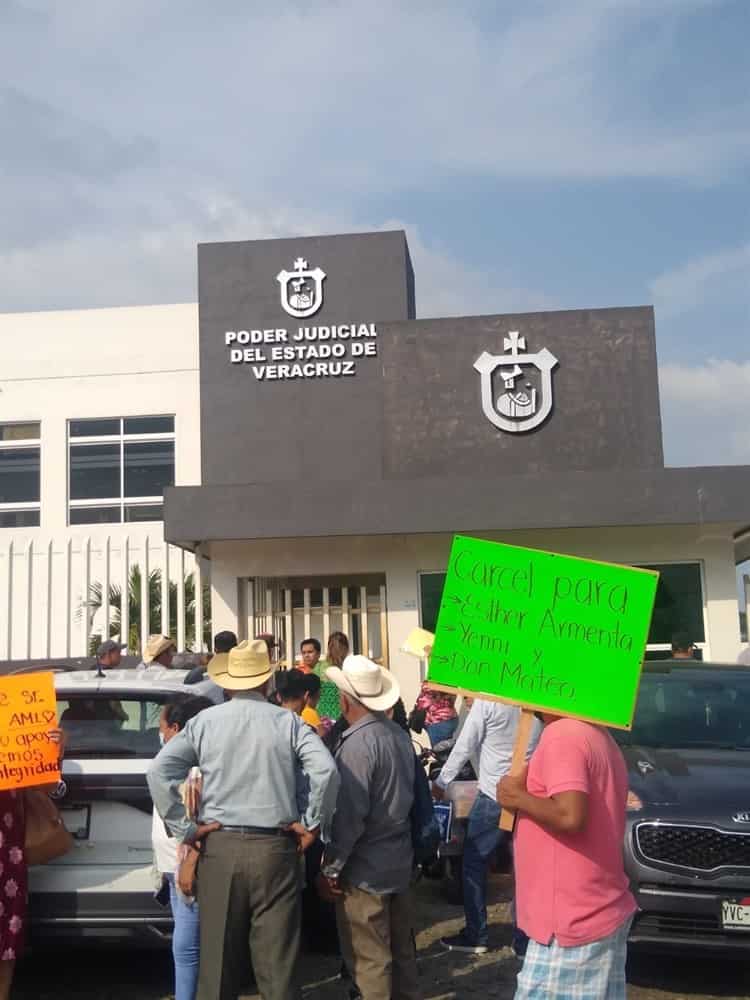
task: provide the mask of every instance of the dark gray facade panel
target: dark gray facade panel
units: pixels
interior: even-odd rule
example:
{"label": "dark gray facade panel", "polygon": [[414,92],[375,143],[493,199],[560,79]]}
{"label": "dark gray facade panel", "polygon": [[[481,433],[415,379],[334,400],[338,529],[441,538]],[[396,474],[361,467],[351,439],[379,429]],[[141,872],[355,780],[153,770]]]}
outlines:
{"label": "dark gray facade panel", "polygon": [[[199,295],[202,479],[204,483],[291,482],[332,478],[332,465],[341,467],[337,478],[369,476],[382,474],[379,466],[381,423],[380,367],[377,357],[360,359],[356,376],[316,378],[291,381],[256,381],[248,364],[229,364],[225,335],[227,331],[286,328],[292,334],[298,327],[407,320],[414,316],[414,276],[403,231],[199,245]],[[309,318],[296,319],[282,310],[277,273],[291,269],[298,256],[325,272],[322,308]]]}
{"label": "dark gray facade panel", "polygon": [[[391,232],[200,245],[199,288],[202,486],[167,490],[165,509],[166,539],[183,544],[225,539],[384,534],[715,522],[749,523],[750,468],[664,470],[653,309],[637,307],[416,320],[414,274],[404,232]],[[377,324],[376,356],[358,358],[354,375],[256,379],[252,363],[231,364],[225,332],[286,329],[291,345],[299,327]],[[308,317],[296,318],[285,310],[277,274],[301,268],[324,270],[322,305]],[[249,345],[260,349],[271,364],[272,345]],[[519,433],[520,413],[535,415]]]}
{"label": "dark gray facade panel", "polygon": [[[562,471],[567,469],[596,470],[663,466],[653,312],[650,307],[640,307],[430,320],[386,325],[381,334],[383,408],[384,474],[385,478],[444,477]],[[550,350],[559,363],[552,373],[553,411],[544,424],[526,433],[509,433],[494,426],[482,412],[479,374],[472,366],[483,351],[503,356],[505,338],[512,329],[526,339],[526,351]],[[502,390],[495,381],[494,396]]]}
{"label": "dark gray facade panel", "polygon": [[201,541],[323,536],[466,532],[526,529],[726,523],[743,526],[750,522],[750,467],[715,467],[614,472],[569,472],[561,474],[458,478],[335,482],[308,481],[291,490],[268,484],[169,488],[165,494],[165,536],[169,542],[191,546]]}

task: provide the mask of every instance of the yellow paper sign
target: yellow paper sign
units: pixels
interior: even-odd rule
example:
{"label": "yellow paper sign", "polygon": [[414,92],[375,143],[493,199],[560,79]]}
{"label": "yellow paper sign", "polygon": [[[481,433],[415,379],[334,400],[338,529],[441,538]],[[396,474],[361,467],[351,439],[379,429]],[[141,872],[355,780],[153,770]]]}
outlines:
{"label": "yellow paper sign", "polygon": [[434,634],[426,630],[419,628],[415,628],[409,634],[402,647],[402,651],[418,658],[426,658],[425,647],[427,646],[432,647],[435,640]]}
{"label": "yellow paper sign", "polygon": [[59,762],[59,746],[49,738],[49,730],[58,726],[53,672],[41,672],[15,676],[0,677],[0,790],[54,783],[60,779]]}

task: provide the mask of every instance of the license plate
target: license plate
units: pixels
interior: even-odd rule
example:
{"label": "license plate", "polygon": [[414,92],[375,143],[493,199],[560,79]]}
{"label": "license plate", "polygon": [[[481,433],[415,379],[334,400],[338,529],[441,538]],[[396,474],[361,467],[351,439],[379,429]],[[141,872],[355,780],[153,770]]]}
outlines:
{"label": "license plate", "polygon": [[724,929],[728,929],[745,930],[750,932],[750,899],[745,899],[741,901],[722,901],[722,925]]}
{"label": "license plate", "polygon": [[61,807],[61,813],[65,826],[75,840],[88,840],[90,831],[90,805],[82,806]]}

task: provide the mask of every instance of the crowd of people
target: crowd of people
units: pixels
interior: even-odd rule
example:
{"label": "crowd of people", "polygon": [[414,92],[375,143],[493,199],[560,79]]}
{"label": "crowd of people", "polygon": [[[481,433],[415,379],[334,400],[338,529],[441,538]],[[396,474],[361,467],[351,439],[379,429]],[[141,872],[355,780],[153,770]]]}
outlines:
{"label": "crowd of people", "polygon": [[[176,854],[159,854],[175,868],[164,872],[175,908],[175,962],[178,999],[238,996],[246,970],[249,944],[258,989],[267,1000],[298,997],[296,977],[304,893],[316,889],[319,898],[314,923],[319,933],[328,921],[354,994],[366,997],[419,996],[409,894],[412,875],[411,813],[417,760],[405,728],[389,718],[401,694],[391,673],[362,655],[345,654],[341,666],[328,666],[326,679],[339,693],[340,717],[327,733],[315,709],[323,687],[310,654],[304,668],[273,672],[266,641],[259,639],[236,644],[219,662],[211,661],[206,674],[228,695],[221,705],[198,704],[199,698],[185,699],[176,718],[174,705],[165,706],[161,726],[165,745],[150,767],[149,782],[155,807],[154,828],[160,840],[174,840]],[[200,775],[200,802],[185,789],[196,768]]]}
{"label": "crowd of people", "polygon": [[[518,813],[513,845],[516,879],[513,948],[524,963],[518,978],[517,998],[580,997],[624,998],[626,937],[635,907],[621,861],[628,779],[621,754],[606,730],[584,722],[541,714],[533,728],[524,773],[509,775],[520,712],[513,706],[475,699],[460,728],[454,697],[423,687],[408,721],[396,677],[364,656],[351,653],[345,635],[335,634],[323,662],[318,640],[304,640],[296,667],[274,672],[267,637],[241,643],[226,632],[215,648],[226,645],[193,680],[197,689],[208,680],[222,692],[219,705],[199,695],[163,710],[164,745],[147,775],[155,806],[154,833],[177,847],[160,855],[175,917],[176,1000],[228,1000],[239,995],[251,956],[258,989],[264,1000],[289,1000],[300,995],[295,973],[303,931],[310,947],[340,954],[349,995],[367,1000],[409,1000],[420,997],[411,896],[415,872],[414,838],[415,780],[421,768],[408,727],[425,728],[432,741],[458,738],[431,792],[441,800],[468,760],[477,762],[478,794],[469,816],[464,851],[464,930],[442,941],[449,950],[478,954],[488,950],[487,881],[489,866],[504,835],[497,824],[502,806]],[[325,684],[337,692],[337,719],[320,705]]]}
{"label": "crowd of people", "polygon": [[[515,884],[513,948],[522,960],[516,998],[588,997],[624,1000],[627,935],[635,906],[623,868],[622,849],[628,781],[622,755],[606,729],[584,722],[540,713],[531,734],[525,771],[509,774],[520,714],[515,706],[475,698],[460,727],[454,697],[423,686],[408,720],[395,675],[363,655],[353,654],[343,633],[331,635],[324,660],[319,640],[305,639],[295,668],[274,671],[272,636],[239,642],[231,631],[217,634],[212,658],[196,664],[185,678],[186,691],[164,705],[158,725],[162,747],[149,768],[148,782],[154,804],[152,836],[159,882],[157,896],[173,910],[176,1000],[235,1000],[244,985],[251,964],[263,1000],[293,1000],[299,996],[297,961],[304,929],[309,947],[338,954],[350,997],[366,1000],[415,1000],[420,997],[411,896],[415,873],[415,820],[420,776],[426,782],[409,730],[425,728],[433,742],[457,737],[431,793],[442,800],[468,760],[477,767],[478,793],[468,819],[463,864],[465,928],[442,941],[449,950],[478,954],[488,950],[487,869],[503,837],[498,821],[503,806],[517,812],[513,845]],[[15,958],[21,953],[25,924],[22,796],[0,791],[0,1000],[8,997]],[[172,670],[175,648],[168,636],[151,636],[140,668]],[[97,671],[118,665],[120,645],[107,641],[98,650]],[[50,737],[64,747],[61,730],[50,730]]]}

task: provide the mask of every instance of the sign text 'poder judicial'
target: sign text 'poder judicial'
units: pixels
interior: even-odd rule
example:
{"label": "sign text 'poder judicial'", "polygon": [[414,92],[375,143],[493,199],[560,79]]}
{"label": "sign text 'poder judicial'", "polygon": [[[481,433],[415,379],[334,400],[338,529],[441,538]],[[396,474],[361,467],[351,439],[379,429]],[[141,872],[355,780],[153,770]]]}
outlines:
{"label": "sign text 'poder judicial'", "polygon": [[358,360],[377,357],[377,331],[375,323],[310,326],[291,330],[284,328],[225,331],[225,342],[231,363],[247,365],[257,381],[289,380],[328,377],[356,376]]}
{"label": "sign text 'poder judicial'", "polygon": [[50,671],[16,676],[0,677],[0,790],[52,783],[59,779],[58,760],[59,746],[49,739],[49,730],[57,727],[57,718],[54,677]]}
{"label": "sign text 'poder judicial'", "polygon": [[[377,357],[377,330],[374,323],[353,322],[335,325],[299,326],[296,331],[284,328],[230,330],[224,333],[230,363],[247,365],[257,381],[269,381],[356,376],[358,359]],[[310,318],[320,310],[324,302],[326,274],[319,266],[310,266],[305,258],[300,255],[294,260],[291,270],[284,268],[274,277],[279,286],[280,306],[289,316],[299,319]]]}
{"label": "sign text 'poder judicial'", "polygon": [[527,706],[624,728],[631,724],[659,573],[464,537],[454,537],[429,668],[429,681],[496,697]]}

